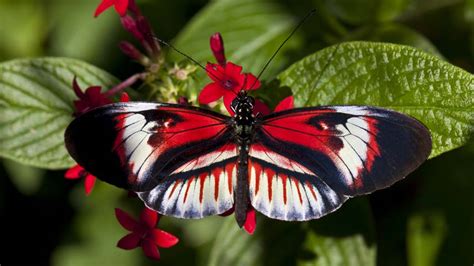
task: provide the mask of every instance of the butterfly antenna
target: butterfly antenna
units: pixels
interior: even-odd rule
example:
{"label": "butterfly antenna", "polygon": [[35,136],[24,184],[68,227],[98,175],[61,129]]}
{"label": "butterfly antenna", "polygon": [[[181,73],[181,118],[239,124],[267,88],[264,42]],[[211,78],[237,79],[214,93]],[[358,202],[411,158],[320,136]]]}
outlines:
{"label": "butterfly antenna", "polygon": [[251,89],[253,88],[263,73],[274,58],[285,44],[292,36],[304,23],[304,22],[316,12],[316,9],[313,9],[304,17],[292,31],[287,37],[280,45],[270,58],[266,63],[262,69],[259,73],[256,80],[254,82],[250,88]]}
{"label": "butterfly antenna", "polygon": [[153,38],[162,44],[169,47],[170,48],[190,60],[201,68],[207,73],[215,78],[215,79],[220,81],[220,79],[215,75],[211,72],[210,72],[200,63],[196,60],[192,58],[192,57],[181,51],[172,45],[163,40],[162,40],[155,36],[152,36]]}

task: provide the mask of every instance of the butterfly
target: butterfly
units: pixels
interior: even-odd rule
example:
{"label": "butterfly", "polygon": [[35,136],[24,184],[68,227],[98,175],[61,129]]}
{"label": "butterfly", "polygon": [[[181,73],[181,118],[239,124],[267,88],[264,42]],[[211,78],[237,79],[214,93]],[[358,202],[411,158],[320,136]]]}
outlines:
{"label": "butterfly", "polygon": [[270,218],[288,221],[302,221],[319,218],[339,208],[347,199],[385,188],[402,179],[425,161],[431,152],[431,138],[428,129],[415,119],[394,111],[368,106],[326,106],[289,109],[264,116],[253,115],[255,100],[242,89],[230,106],[235,114],[231,117],[202,108],[166,103],[130,102],[109,104],[92,110],[76,118],[68,127],[65,134],[66,147],[72,157],[88,171],[100,179],[116,186],[137,192],[140,199],[149,207],[164,215],[182,218],[200,218],[224,213],[234,208],[237,222],[241,227],[244,223],[249,205]]}

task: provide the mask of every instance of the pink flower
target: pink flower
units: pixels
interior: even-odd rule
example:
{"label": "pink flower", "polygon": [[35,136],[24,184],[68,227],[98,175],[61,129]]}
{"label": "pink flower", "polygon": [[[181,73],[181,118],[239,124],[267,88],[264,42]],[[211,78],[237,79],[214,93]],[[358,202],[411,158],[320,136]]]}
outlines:
{"label": "pink flower", "polygon": [[102,1],[96,9],[94,16],[95,17],[99,16],[99,15],[112,6],[114,6],[114,7],[116,11],[120,16],[124,16],[126,14],[129,4],[129,0],[102,0]]}
{"label": "pink flower", "polygon": [[115,209],[115,215],[120,224],[126,229],[131,232],[119,240],[117,244],[118,247],[126,250],[130,250],[138,247],[142,248],[146,256],[152,259],[157,260],[161,257],[158,248],[168,248],[177,244],[179,240],[178,238],[171,234],[162,230],[155,228],[159,219],[158,213],[145,207],[140,216],[139,220],[137,221],[124,211],[118,208]]}
{"label": "pink flower", "polygon": [[76,165],[67,170],[65,174],[65,178],[68,179],[75,179],[84,178],[84,186],[86,195],[90,194],[94,186],[96,179],[96,177],[87,172],[84,168],[77,164]]}

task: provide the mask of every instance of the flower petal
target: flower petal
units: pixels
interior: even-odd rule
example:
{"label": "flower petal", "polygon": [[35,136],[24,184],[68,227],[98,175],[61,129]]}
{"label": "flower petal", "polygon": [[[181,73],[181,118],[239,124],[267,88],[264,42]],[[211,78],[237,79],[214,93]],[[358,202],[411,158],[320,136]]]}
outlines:
{"label": "flower petal", "polygon": [[158,248],[157,248],[152,240],[143,240],[141,245],[145,255],[151,259],[158,260],[160,259],[160,256]]}
{"label": "flower petal", "polygon": [[130,233],[119,240],[117,244],[117,247],[127,250],[133,249],[139,246],[139,243],[141,239],[139,234],[135,233]]}
{"label": "flower petal", "polygon": [[129,102],[130,100],[130,99],[129,95],[125,92],[123,92],[120,97],[119,101],[122,102]]}
{"label": "flower petal", "polygon": [[247,212],[246,220],[243,226],[244,230],[249,234],[252,235],[254,232],[256,228],[256,213],[254,208],[250,206]]}
{"label": "flower petal", "polygon": [[156,225],[158,221],[158,214],[157,212],[153,210],[148,208],[149,207],[144,207],[144,208],[140,215],[140,221],[144,223],[148,228],[154,228]]}
{"label": "flower petal", "polygon": [[75,76],[74,75],[73,82],[72,86],[75,93],[78,98],[82,98],[84,95],[84,94],[79,85],[77,82],[77,77]]}
{"label": "flower petal", "polygon": [[217,64],[209,63],[207,63],[206,66],[206,72],[210,79],[216,82],[222,82],[225,78],[225,68]]}
{"label": "flower petal", "polygon": [[267,115],[271,113],[271,111],[268,106],[259,100],[257,99],[255,99],[255,102],[253,112],[256,116],[259,112],[262,115]]}
{"label": "flower petal", "polygon": [[114,7],[116,11],[120,16],[124,16],[126,14],[129,2],[129,0],[115,0],[115,2]]}
{"label": "flower petal", "polygon": [[89,195],[91,192],[94,186],[96,179],[96,177],[90,174],[87,174],[85,178],[84,184],[85,190],[86,195]]}
{"label": "flower petal", "polygon": [[242,66],[237,65],[231,62],[227,62],[224,69],[226,71],[224,72],[227,77],[236,77],[240,75],[241,75],[242,67]]}
{"label": "flower petal", "polygon": [[115,208],[115,215],[120,224],[126,229],[130,231],[132,231],[135,227],[137,225],[137,221],[129,215],[129,214],[118,208]]}
{"label": "flower petal", "polygon": [[231,104],[234,98],[235,100],[236,96],[233,92],[231,92],[227,91],[224,95],[223,101],[224,103],[224,105],[231,116],[235,115],[231,108]]}
{"label": "flower petal", "polygon": [[67,179],[78,179],[83,177],[85,173],[85,169],[79,165],[77,163],[76,165],[72,167],[67,170],[64,176]]}
{"label": "flower petal", "polygon": [[159,229],[154,229],[151,233],[152,238],[155,244],[159,247],[163,248],[167,248],[171,247],[175,245],[179,242],[179,239],[175,236],[170,233],[164,231]]}
{"label": "flower petal", "polygon": [[210,46],[214,56],[219,65],[223,66],[226,64],[226,60],[225,56],[223,39],[222,38],[221,34],[218,32],[211,35],[210,40]]}
{"label": "flower petal", "polygon": [[293,96],[288,96],[278,103],[279,104],[275,107],[274,112],[277,112],[289,109],[293,109],[294,107],[294,100]]}
{"label": "flower petal", "polygon": [[103,0],[99,5],[95,11],[94,16],[95,17],[99,16],[99,15],[114,4],[116,0]]}
{"label": "flower petal", "polygon": [[245,85],[243,89],[248,90],[254,90],[258,89],[261,86],[260,81],[252,74],[248,73],[244,75],[246,80]]}
{"label": "flower petal", "polygon": [[216,101],[224,95],[225,91],[217,83],[213,82],[205,86],[198,96],[198,100],[200,104],[208,104],[212,102]]}

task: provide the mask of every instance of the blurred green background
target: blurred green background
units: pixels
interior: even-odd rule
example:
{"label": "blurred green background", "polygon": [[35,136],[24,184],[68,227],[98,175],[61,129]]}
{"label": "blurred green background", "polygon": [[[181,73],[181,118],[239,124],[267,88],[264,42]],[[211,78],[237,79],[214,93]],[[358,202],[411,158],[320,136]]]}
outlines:
{"label": "blurred green background", "polygon": [[[2,224],[0,265],[148,265],[152,264],[175,265],[371,265],[375,259],[377,265],[471,265],[474,261],[474,187],[473,177],[474,145],[471,144],[430,160],[403,181],[387,189],[347,203],[337,212],[321,219],[305,223],[285,223],[258,216],[256,235],[250,237],[237,228],[233,217],[213,217],[200,220],[182,220],[166,217],[160,223],[160,227],[180,237],[180,243],[171,249],[161,249],[162,259],[158,264],[145,258],[140,249],[125,251],[115,247],[116,242],[126,233],[114,218],[113,207],[120,207],[138,215],[140,208],[139,200],[130,200],[126,193],[98,181],[90,197],[84,195],[82,182],[63,179],[64,171],[48,171],[26,166],[4,159],[0,160],[0,220]],[[472,73],[474,69],[474,1],[440,0],[304,0],[298,1],[261,1],[267,5],[280,4],[287,15],[297,21],[315,7],[318,13],[303,28],[280,64],[282,69],[305,55],[339,42],[351,40],[380,41],[412,45],[436,55]],[[132,40],[121,28],[117,15],[111,9],[96,19],[91,16],[100,1],[36,0],[0,0],[0,61],[26,57],[55,56],[78,58],[104,69],[122,79],[140,70],[140,66],[122,55],[117,46],[119,40]],[[210,4],[205,0],[136,1],[154,26],[156,34],[165,40],[173,40],[197,13]]]}

